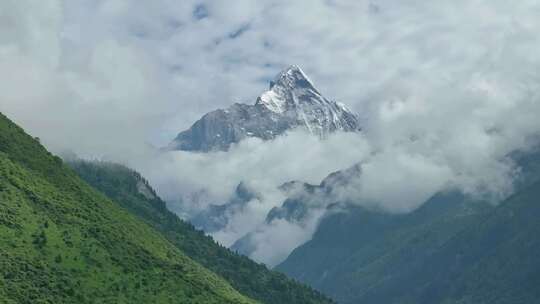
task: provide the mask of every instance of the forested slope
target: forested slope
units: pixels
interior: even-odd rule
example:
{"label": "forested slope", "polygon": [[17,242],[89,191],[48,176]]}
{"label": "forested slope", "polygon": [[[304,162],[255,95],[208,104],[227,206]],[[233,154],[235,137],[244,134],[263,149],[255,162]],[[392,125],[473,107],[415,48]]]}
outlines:
{"label": "forested slope", "polygon": [[226,281],[192,260],[145,223],[120,208],[105,196],[89,186],[59,159],[48,152],[35,140],[0,113],[0,303],[236,303],[256,303],[234,290]]}
{"label": "forested slope", "polygon": [[269,270],[263,265],[258,264],[246,257],[237,254],[218,244],[210,237],[206,235],[168,210],[165,204],[140,174],[122,165],[104,162],[94,162],[78,160],[69,162],[76,172],[91,185],[100,190],[118,204],[159,231],[172,243],[197,262],[225,278],[236,289],[246,295],[263,303],[270,304],[302,304],[331,303],[331,301],[320,293],[306,286],[289,279],[281,273]]}

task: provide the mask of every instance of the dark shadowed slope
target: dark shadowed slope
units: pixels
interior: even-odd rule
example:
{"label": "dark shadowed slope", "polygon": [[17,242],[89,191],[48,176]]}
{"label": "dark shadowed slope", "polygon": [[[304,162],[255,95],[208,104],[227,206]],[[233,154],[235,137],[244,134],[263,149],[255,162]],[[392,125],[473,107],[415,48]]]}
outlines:
{"label": "dark shadowed slope", "polygon": [[287,278],[283,274],[268,270],[265,266],[255,263],[246,257],[234,253],[214,242],[212,238],[197,230],[190,224],[180,219],[166,208],[165,204],[143,178],[136,172],[123,166],[115,164],[99,162],[75,161],[70,164],[82,178],[108,196],[124,208],[161,232],[163,236],[197,262],[225,278],[234,288],[246,295],[267,304],[302,304],[331,303],[331,301],[319,293],[308,287]]}
{"label": "dark shadowed slope", "polygon": [[338,212],[327,217],[322,223],[311,241],[296,249],[278,269],[329,294],[341,303],[461,303],[465,304],[498,303],[512,304],[540,303],[540,237],[540,183],[534,182],[523,187],[514,195],[496,207],[470,201],[457,193],[439,194],[411,214],[403,215],[391,215],[355,207],[346,212]]}
{"label": "dark shadowed slope", "polygon": [[57,157],[50,154],[36,141],[0,113],[0,303],[232,303],[256,303],[237,292],[224,280],[193,261],[146,224],[123,210],[103,195],[86,184]]}

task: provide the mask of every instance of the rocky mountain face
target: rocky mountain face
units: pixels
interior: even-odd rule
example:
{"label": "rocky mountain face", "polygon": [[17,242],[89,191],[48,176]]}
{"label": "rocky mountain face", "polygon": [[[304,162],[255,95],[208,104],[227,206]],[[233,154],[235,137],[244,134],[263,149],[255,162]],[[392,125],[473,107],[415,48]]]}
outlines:
{"label": "rocky mountain face", "polygon": [[219,150],[227,150],[232,144],[237,143],[246,138],[255,137],[265,140],[270,140],[290,130],[301,127],[313,134],[322,138],[335,131],[355,132],[361,128],[358,116],[341,104],[327,99],[317,90],[309,79],[299,67],[293,65],[278,74],[270,84],[269,90],[260,95],[254,105],[236,103],[226,109],[218,109],[205,115],[187,130],[180,133],[169,145],[167,149],[174,150],[197,151],[205,152]]}

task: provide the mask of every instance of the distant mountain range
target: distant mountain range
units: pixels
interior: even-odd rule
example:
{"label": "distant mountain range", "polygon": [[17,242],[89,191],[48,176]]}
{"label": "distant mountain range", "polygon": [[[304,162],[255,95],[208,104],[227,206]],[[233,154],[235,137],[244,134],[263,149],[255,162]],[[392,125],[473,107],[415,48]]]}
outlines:
{"label": "distant mountain range", "polygon": [[180,133],[169,145],[166,149],[173,150],[198,151],[204,152],[229,149],[231,145],[237,143],[246,138],[254,137],[266,140],[270,140],[291,130],[301,127],[313,134],[322,138],[333,132],[339,131],[352,132],[358,131],[362,128],[358,116],[341,104],[327,99],[316,89],[311,81],[298,66],[293,65],[278,74],[270,84],[269,90],[260,95],[254,105],[236,103],[226,109],[219,109],[206,114],[187,130]]}

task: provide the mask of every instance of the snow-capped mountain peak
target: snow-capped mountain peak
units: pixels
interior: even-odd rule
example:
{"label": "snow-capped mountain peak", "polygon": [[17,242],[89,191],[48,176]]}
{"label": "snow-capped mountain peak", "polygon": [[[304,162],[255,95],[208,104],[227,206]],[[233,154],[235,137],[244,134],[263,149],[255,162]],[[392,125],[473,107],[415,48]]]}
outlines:
{"label": "snow-capped mountain peak", "polygon": [[276,76],[274,80],[271,84],[271,87],[277,85],[291,89],[300,88],[309,88],[315,90],[313,83],[300,67],[296,65],[291,65]]}
{"label": "snow-capped mountain peak", "polygon": [[302,70],[301,68],[295,65],[291,65],[291,66],[279,73],[270,84],[270,89],[262,94],[257,100],[256,104],[264,106],[268,109],[276,113],[282,113],[291,108],[295,107],[298,101],[296,97],[305,95],[309,92],[320,97],[320,94],[311,81]]}
{"label": "snow-capped mountain peak", "polygon": [[356,115],[341,104],[324,98],[299,66],[291,65],[277,75],[271,83],[269,89],[259,96],[253,105],[236,103],[224,110],[220,109],[206,114],[189,129],[180,133],[170,145],[168,149],[179,150],[200,151],[227,150],[231,144],[236,143],[247,137],[256,137],[266,140],[272,139],[288,131],[299,127],[303,127],[313,134],[323,138],[332,132],[339,131],[347,132],[360,130],[360,122]]}

